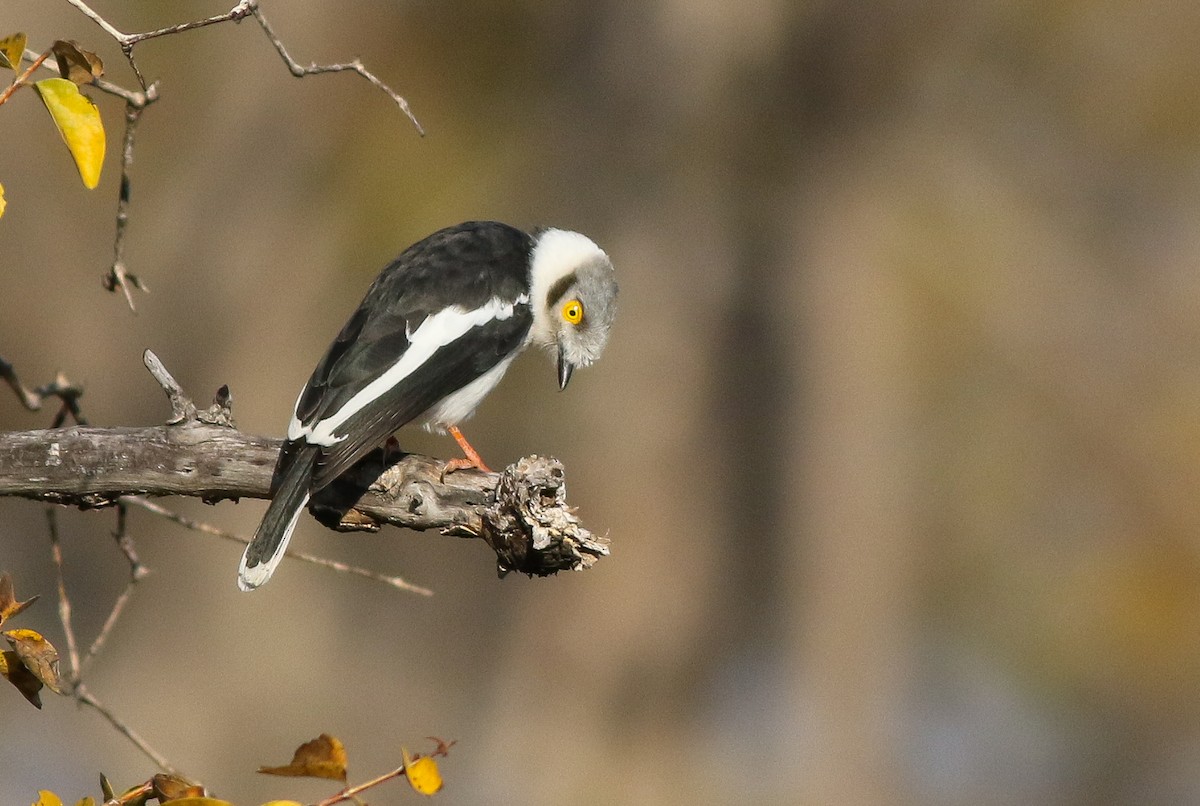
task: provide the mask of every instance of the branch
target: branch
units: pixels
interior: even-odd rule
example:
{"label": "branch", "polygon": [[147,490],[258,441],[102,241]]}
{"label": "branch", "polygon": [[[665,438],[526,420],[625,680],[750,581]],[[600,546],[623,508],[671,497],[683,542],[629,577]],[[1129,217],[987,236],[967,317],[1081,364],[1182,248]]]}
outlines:
{"label": "branch", "polygon": [[[389,97],[423,137],[425,132],[406,99],[367,68],[358,57],[346,62],[302,65],[292,57],[260,8],[258,0],[240,0],[225,13],[144,32],[125,33],[91,8],[85,0],[66,0],[69,4],[97,25],[118,44],[137,80],[140,91],[127,89],[102,78],[94,78],[89,85],[126,101],[125,128],[121,153],[121,176],[116,219],[113,262],[102,278],[103,287],[110,292],[121,291],[130,310],[136,312],[132,289],[149,292],[146,282],[129,270],[125,260],[125,238],[129,217],[131,174],[137,128],[144,111],[160,97],[158,81],[148,83],[134,57],[134,48],[141,42],[226,22],[240,23],[245,18],[252,17],[293,76],[300,78],[327,73],[353,72]],[[18,79],[0,93],[0,105],[40,67],[54,69],[45,63],[50,51],[40,54],[26,50],[22,57],[32,63]]]}
{"label": "branch", "polygon": [[[243,433],[232,426],[225,387],[212,407],[199,412],[149,350],[144,359],[173,402],[172,424],[152,427],[75,427],[0,433],[0,494],[88,508],[111,506],[128,494],[197,496],[210,503],[224,499],[269,498],[270,480],[282,441]],[[608,552],[608,540],[589,533],[567,506],[564,467],[555,459],[532,456],[524,458],[497,474],[465,469],[443,476],[444,460],[378,448],[314,497],[308,509],[325,526],[340,531],[376,530],[384,524],[484,540],[497,555],[500,572],[515,571],[539,575],[587,568]]]}
{"label": "branch", "polygon": [[53,382],[31,390],[25,387],[19,379],[12,364],[0,357],[0,380],[4,380],[18,397],[25,408],[30,411],[38,411],[47,397],[58,397],[62,404],[54,420],[53,428],[60,426],[69,414],[79,425],[87,425],[78,406],[78,399],[82,394],[82,388],[70,382],[63,373],[59,372]]}
{"label": "branch", "polygon": [[191,21],[150,31],[131,33],[122,32],[81,0],[66,0],[98,25],[111,37],[116,40],[144,90],[150,90],[133,56],[133,49],[139,42],[225,22],[239,22],[246,17],[252,15],[291,73],[298,78],[325,73],[352,71],[389,96],[422,136],[425,132],[406,99],[372,73],[356,58],[349,62],[319,65],[314,62],[305,67],[293,59],[266,19],[257,0],[239,0],[228,12],[199,20]]}

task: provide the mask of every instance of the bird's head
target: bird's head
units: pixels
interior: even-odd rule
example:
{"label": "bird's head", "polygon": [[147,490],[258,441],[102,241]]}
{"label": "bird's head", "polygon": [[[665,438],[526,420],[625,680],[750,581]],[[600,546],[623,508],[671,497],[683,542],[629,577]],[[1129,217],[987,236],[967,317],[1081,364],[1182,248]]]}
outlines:
{"label": "bird's head", "polygon": [[537,234],[531,260],[531,304],[535,315],[530,338],[556,355],[560,389],[566,386],[574,369],[589,365],[599,358],[607,342],[615,315],[618,289],[612,264],[608,257],[594,242],[579,233],[549,228]]}

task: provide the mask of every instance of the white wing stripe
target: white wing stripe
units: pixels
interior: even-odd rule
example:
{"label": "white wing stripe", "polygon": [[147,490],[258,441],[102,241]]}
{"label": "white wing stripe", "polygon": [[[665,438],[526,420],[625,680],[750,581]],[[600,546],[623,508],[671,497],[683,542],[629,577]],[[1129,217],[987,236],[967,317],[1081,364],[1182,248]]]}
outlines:
{"label": "white wing stripe", "polygon": [[478,309],[466,310],[458,306],[450,306],[426,318],[411,335],[408,348],[390,368],[357,393],[332,415],[310,426],[303,426],[294,415],[288,429],[288,438],[294,440],[304,436],[309,444],[329,446],[345,439],[346,435],[335,436],[334,432],[349,419],[386,393],[428,361],[438,349],[451,343],[472,329],[494,321],[507,319],[513,316],[515,306],[528,303],[529,297],[523,294],[512,302],[494,298]]}

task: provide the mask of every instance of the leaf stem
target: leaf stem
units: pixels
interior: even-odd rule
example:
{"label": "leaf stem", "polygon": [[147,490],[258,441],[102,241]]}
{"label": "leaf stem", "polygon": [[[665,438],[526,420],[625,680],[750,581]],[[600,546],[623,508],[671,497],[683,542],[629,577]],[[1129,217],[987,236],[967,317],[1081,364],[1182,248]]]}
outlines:
{"label": "leaf stem", "polygon": [[18,76],[0,95],[0,105],[3,105],[14,92],[19,88],[24,85],[29,76],[49,57],[51,51],[47,50],[36,58],[27,69]]}

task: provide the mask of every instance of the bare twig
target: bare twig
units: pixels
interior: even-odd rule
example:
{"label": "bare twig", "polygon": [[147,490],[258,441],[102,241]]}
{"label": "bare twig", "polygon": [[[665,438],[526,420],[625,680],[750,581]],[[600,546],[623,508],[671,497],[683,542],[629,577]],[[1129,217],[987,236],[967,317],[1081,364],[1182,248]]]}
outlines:
{"label": "bare twig", "polygon": [[0,357],[0,379],[4,380],[14,392],[25,408],[30,411],[39,411],[47,398],[54,397],[59,399],[62,404],[54,419],[52,427],[57,428],[61,426],[69,414],[78,425],[86,425],[87,423],[80,410],[78,399],[83,393],[82,387],[71,383],[62,372],[58,372],[54,380],[48,384],[30,390],[21,383],[12,364]]}
{"label": "bare twig", "polygon": [[204,19],[175,25],[151,31],[130,34],[122,32],[81,0],[66,0],[73,6],[98,25],[110,36],[117,41],[143,89],[147,89],[146,81],[133,56],[133,48],[137,43],[145,40],[232,20],[238,21],[249,13],[250,0],[242,0],[227,13]]}
{"label": "bare twig", "polygon": [[117,506],[117,528],[113,536],[122,552],[126,557],[130,567],[130,577],[93,642],[82,659],[80,676],[89,664],[101,651],[130,598],[137,583],[150,572],[141,563],[137,555],[132,539],[127,530],[127,506],[120,502]]}
{"label": "bare twig", "polygon": [[125,128],[122,151],[122,169],[116,219],[113,263],[108,273],[104,276],[102,281],[105,288],[110,291],[120,288],[131,311],[136,311],[130,288],[131,286],[148,294],[149,290],[137,275],[128,272],[124,259],[124,248],[130,198],[130,169],[132,165],[134,153],[134,142],[139,121],[147,103],[137,104],[127,100],[125,112]]}
{"label": "bare twig", "polygon": [[[82,0],[66,0],[117,42],[136,77],[140,91],[127,89],[104,79],[94,79],[92,84],[102,91],[126,100],[125,127],[121,161],[122,169],[116,219],[113,263],[102,278],[103,286],[110,292],[120,291],[131,311],[136,312],[132,289],[148,293],[148,288],[139,275],[130,272],[125,261],[125,237],[129,216],[131,182],[130,177],[136,133],[142,112],[159,97],[157,81],[148,83],[133,55],[135,46],[144,41],[226,22],[236,23],[250,15],[254,18],[291,73],[298,78],[325,73],[354,72],[388,96],[423,136],[425,132],[406,99],[370,71],[358,58],[342,63],[302,65],[293,58],[264,15],[257,0],[240,0],[227,12],[202,19],[172,25],[149,31],[126,33],[108,21]],[[24,56],[32,65],[0,95],[0,104],[25,83],[25,79],[44,63],[50,52],[41,54],[26,50]]]}
{"label": "bare twig", "polygon": [[94,697],[84,686],[82,677],[85,665],[98,654],[117,619],[123,610],[135,583],[140,579],[144,572],[125,530],[125,510],[122,506],[119,510],[117,538],[131,564],[131,578],[87,654],[81,660],[72,619],[71,603],[67,592],[63,570],[63,559],[57,521],[57,510],[48,507],[46,513],[51,543],[51,551],[56,570],[60,619],[66,638],[70,671],[66,691],[78,702],[96,710],[115,728],[164,771],[175,773],[174,768],[137,733]]}
{"label": "bare twig", "polygon": [[74,696],[77,701],[94,709],[106,719],[112,726],[132,743],[160,769],[165,772],[178,775],[179,771],[169,763],[167,759],[150,745],[144,738],[121,720],[110,710],[95,698],[83,685],[79,683],[74,692]]}
{"label": "bare twig", "polygon": [[[363,568],[320,557],[293,549],[287,549],[285,556],[341,572],[359,576],[403,590],[425,596],[432,596],[434,591],[409,582],[398,576],[386,575]],[[137,506],[189,529],[244,545],[248,543],[249,539],[203,522],[191,519],[147,499],[141,496],[127,496],[121,499],[121,503]]]}
{"label": "bare twig", "polygon": [[172,417],[166,422],[170,425],[196,420],[197,414],[196,407],[185,393],[182,388],[153,351],[146,349],[143,354],[143,362],[147,369],[165,392],[172,407]]}
{"label": "bare twig", "polygon": [[367,69],[358,58],[347,63],[320,65],[311,62],[308,66],[302,66],[291,57],[280,39],[269,24],[256,1],[251,3],[251,11],[269,40],[275,48],[293,75],[300,78],[315,74],[348,71],[353,71],[389,96],[415,127],[420,135],[424,136],[425,132],[422,126],[411,110],[407,100],[401,96]]}
{"label": "bare twig", "polygon": [[133,56],[133,49],[139,43],[146,40],[225,22],[239,22],[251,14],[257,22],[292,74],[297,77],[335,72],[353,71],[389,96],[415,127],[420,134],[424,136],[424,130],[405,99],[365,67],[359,59],[344,63],[321,65],[314,63],[304,66],[293,59],[266,19],[257,0],[241,0],[227,12],[203,19],[138,33],[126,33],[121,31],[88,6],[83,0],[66,0],[97,24],[110,36],[117,41],[144,91],[150,90]]}
{"label": "bare twig", "polygon": [[51,507],[46,510],[47,520],[51,544],[51,551],[56,571],[58,595],[58,609],[67,644],[69,665],[70,670],[68,684],[69,688],[73,689],[79,684],[81,667],[76,638],[72,622],[70,601],[66,589],[63,568],[63,557],[60,545],[56,510]]}
{"label": "bare twig", "polygon": [[[141,115],[148,106],[158,99],[158,83],[154,82],[139,91],[128,90],[104,79],[96,78],[91,84],[104,92],[124,99],[126,103],[125,118],[126,123],[121,154],[122,173],[118,203],[114,243],[114,260],[109,272],[103,276],[103,286],[110,291],[121,290],[131,311],[136,311],[130,287],[149,293],[149,289],[138,276],[128,272],[124,259],[124,244],[130,196],[130,170],[133,160],[135,135]],[[33,62],[23,75],[27,76],[38,66],[54,69],[51,65],[42,64],[50,52],[39,55],[26,49],[24,59]],[[6,92],[11,93],[22,82],[16,82]]]}
{"label": "bare twig", "polygon": [[32,54],[30,67],[18,75],[14,80],[0,95],[0,105],[3,105],[12,95],[16,90],[25,85],[26,81],[33,72],[44,63],[47,58],[52,54],[49,50],[41,54]]}
{"label": "bare twig", "polygon": [[[361,802],[357,796],[361,793],[392,779],[407,776],[407,766],[402,766],[360,784],[346,787],[333,795],[319,802],[314,806],[330,806],[352,800],[356,803]],[[435,737],[429,737],[437,743],[437,748],[427,755],[447,757],[449,748],[456,744],[455,739],[447,742]],[[413,762],[422,757],[422,754],[415,754],[412,758]]]}

